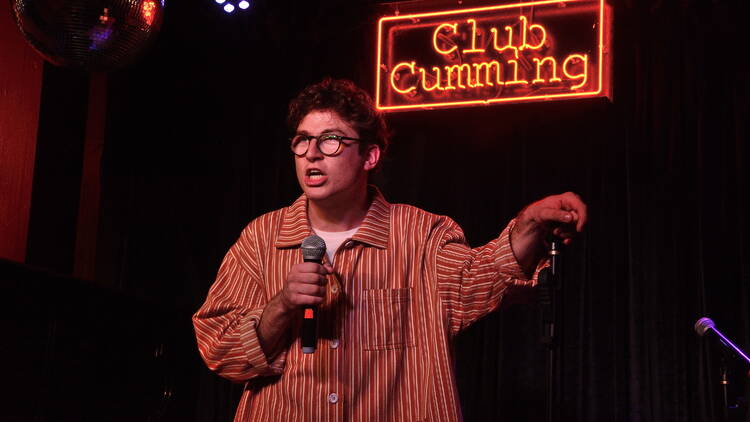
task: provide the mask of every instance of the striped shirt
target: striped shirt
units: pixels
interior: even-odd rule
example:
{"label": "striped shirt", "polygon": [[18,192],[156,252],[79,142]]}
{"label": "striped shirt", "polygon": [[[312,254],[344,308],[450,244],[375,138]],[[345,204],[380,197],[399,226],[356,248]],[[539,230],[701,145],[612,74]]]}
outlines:
{"label": "striped shirt", "polygon": [[328,276],[327,295],[318,312],[318,344],[315,354],[302,354],[298,324],[292,327],[291,346],[270,362],[260,347],[256,331],[266,303],[282,290],[289,268],[302,261],[300,244],[312,231],[307,218],[307,201],[304,194],[288,207],[268,213],[250,222],[225,257],[206,301],[193,318],[200,354],[210,369],[233,381],[246,383],[234,421],[460,421],[461,413],[453,369],[451,340],[457,333],[496,308],[510,286],[534,284],[541,264],[531,280],[526,276],[513,255],[508,238],[513,220],[498,238],[484,246],[470,249],[459,226],[447,217],[431,214],[413,206],[388,203],[376,189],[371,187],[372,203],[358,231],[335,252],[334,273]]}

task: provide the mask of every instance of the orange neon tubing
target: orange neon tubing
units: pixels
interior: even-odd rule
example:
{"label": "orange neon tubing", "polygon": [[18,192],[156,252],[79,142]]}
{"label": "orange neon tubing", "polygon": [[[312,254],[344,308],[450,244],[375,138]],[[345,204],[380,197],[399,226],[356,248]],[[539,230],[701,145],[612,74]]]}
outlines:
{"label": "orange neon tubing", "polygon": [[[580,0],[544,0],[520,3],[423,13],[384,17],[380,18],[378,25],[376,88],[375,98],[377,108],[383,111],[438,108],[473,105],[485,105],[501,103],[541,100],[599,96],[603,90],[604,54],[605,45],[604,40],[604,33],[606,24],[604,12],[604,0],[599,0],[598,43],[598,76],[595,90],[589,91],[501,98],[495,98],[431,103],[396,105],[381,105],[381,74],[380,70],[383,47],[383,25],[387,22],[401,20],[417,21],[421,18],[444,16],[526,7],[580,2]],[[562,65],[563,74],[572,79],[583,79],[582,83],[572,86],[571,89],[577,89],[588,83],[588,55],[578,55],[570,55]],[[570,75],[565,65],[575,57],[585,62],[583,75]],[[547,34],[543,26],[536,24],[528,26],[529,31],[538,30],[542,32],[540,41],[535,45],[528,45],[524,42],[521,46],[531,49],[540,49],[546,40]],[[425,82],[424,69],[420,67],[422,84],[427,92],[440,88],[439,78],[429,91]],[[472,49],[476,48],[475,42],[476,32],[476,20],[472,28]],[[439,50],[436,41],[438,31],[436,30],[433,36],[435,51],[444,52],[447,50]],[[546,59],[541,60],[537,59],[537,77],[532,83],[539,79],[539,68]],[[548,82],[557,82],[558,78],[553,69],[553,75]],[[455,24],[442,24],[441,29],[446,27],[455,28]],[[512,82],[517,83],[529,83],[524,80],[518,80],[516,76]],[[433,67],[438,76],[440,75],[438,67]],[[450,49],[451,53],[459,47],[455,46]],[[495,33],[495,45],[497,42],[497,33]],[[412,66],[412,74],[417,70]],[[480,83],[474,86],[484,86]],[[468,81],[472,82],[469,76]]]}

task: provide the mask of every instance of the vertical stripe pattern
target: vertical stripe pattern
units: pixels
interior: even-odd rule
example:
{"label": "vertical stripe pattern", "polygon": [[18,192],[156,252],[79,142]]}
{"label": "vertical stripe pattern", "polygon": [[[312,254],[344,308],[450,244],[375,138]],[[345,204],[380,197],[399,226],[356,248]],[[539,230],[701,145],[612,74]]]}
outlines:
{"label": "vertical stripe pattern", "polygon": [[497,307],[509,286],[535,284],[538,272],[529,280],[515,260],[508,239],[513,220],[498,238],[479,248],[470,249],[458,224],[446,217],[434,215],[409,205],[389,204],[375,188],[370,188],[373,200],[366,217],[358,231],[335,252],[334,274],[330,275],[325,302],[319,308],[318,346],[315,354],[301,354],[298,323],[291,326],[292,341],[288,349],[270,363],[260,348],[255,330],[266,303],[280,291],[291,266],[302,261],[300,244],[310,233],[304,194],[290,206],[261,216],[250,223],[227,254],[205,302],[193,318],[200,353],[209,368],[227,379],[247,382],[236,414],[235,421],[460,421],[461,416],[453,369],[451,343],[453,336]]}

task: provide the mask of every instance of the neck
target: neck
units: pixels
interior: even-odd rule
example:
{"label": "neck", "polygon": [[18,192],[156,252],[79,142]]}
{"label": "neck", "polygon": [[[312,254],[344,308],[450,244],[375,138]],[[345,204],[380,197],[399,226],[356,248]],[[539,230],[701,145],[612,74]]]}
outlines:
{"label": "neck", "polygon": [[369,205],[369,200],[366,185],[363,189],[359,189],[353,197],[348,198],[344,201],[340,200],[318,201],[308,200],[308,217],[313,228],[330,232],[338,232],[351,230],[359,226],[366,216]]}

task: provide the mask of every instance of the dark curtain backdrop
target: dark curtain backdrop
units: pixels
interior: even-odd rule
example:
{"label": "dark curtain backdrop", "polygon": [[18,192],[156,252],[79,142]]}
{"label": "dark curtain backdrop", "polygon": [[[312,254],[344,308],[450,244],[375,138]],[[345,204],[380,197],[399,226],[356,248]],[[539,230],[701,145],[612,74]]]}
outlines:
{"label": "dark curtain backdrop", "polygon": [[[692,327],[697,318],[708,315],[745,350],[750,350],[750,262],[748,218],[748,88],[746,2],[732,0],[614,1],[614,101],[595,99],[392,114],[387,117],[394,134],[392,148],[376,181],[390,201],[409,203],[456,219],[475,247],[492,239],[523,206],[543,196],[569,190],[579,193],[589,204],[591,218],[585,234],[566,251],[560,372],[562,398],[558,409],[566,421],[703,421],[720,420],[719,352],[696,336]],[[110,76],[97,273],[99,280],[152,299],[187,317],[202,303],[223,255],[250,219],[290,203],[299,194],[284,125],[286,103],[299,89],[327,75],[349,78],[373,92],[375,22],[379,13],[392,13],[396,5],[343,1],[304,2],[258,0],[249,11],[226,16],[213,1],[169,1],[161,39],[140,63]],[[534,302],[508,306],[470,328],[456,340],[456,364],[465,420],[543,420],[544,354],[539,342],[540,314]],[[197,366],[194,384],[181,387],[196,391],[195,420],[230,421],[240,389]],[[730,380],[730,401],[748,393],[748,381],[735,369]],[[413,7],[431,7],[428,1],[408,3]],[[432,4],[452,8],[455,3]]]}

